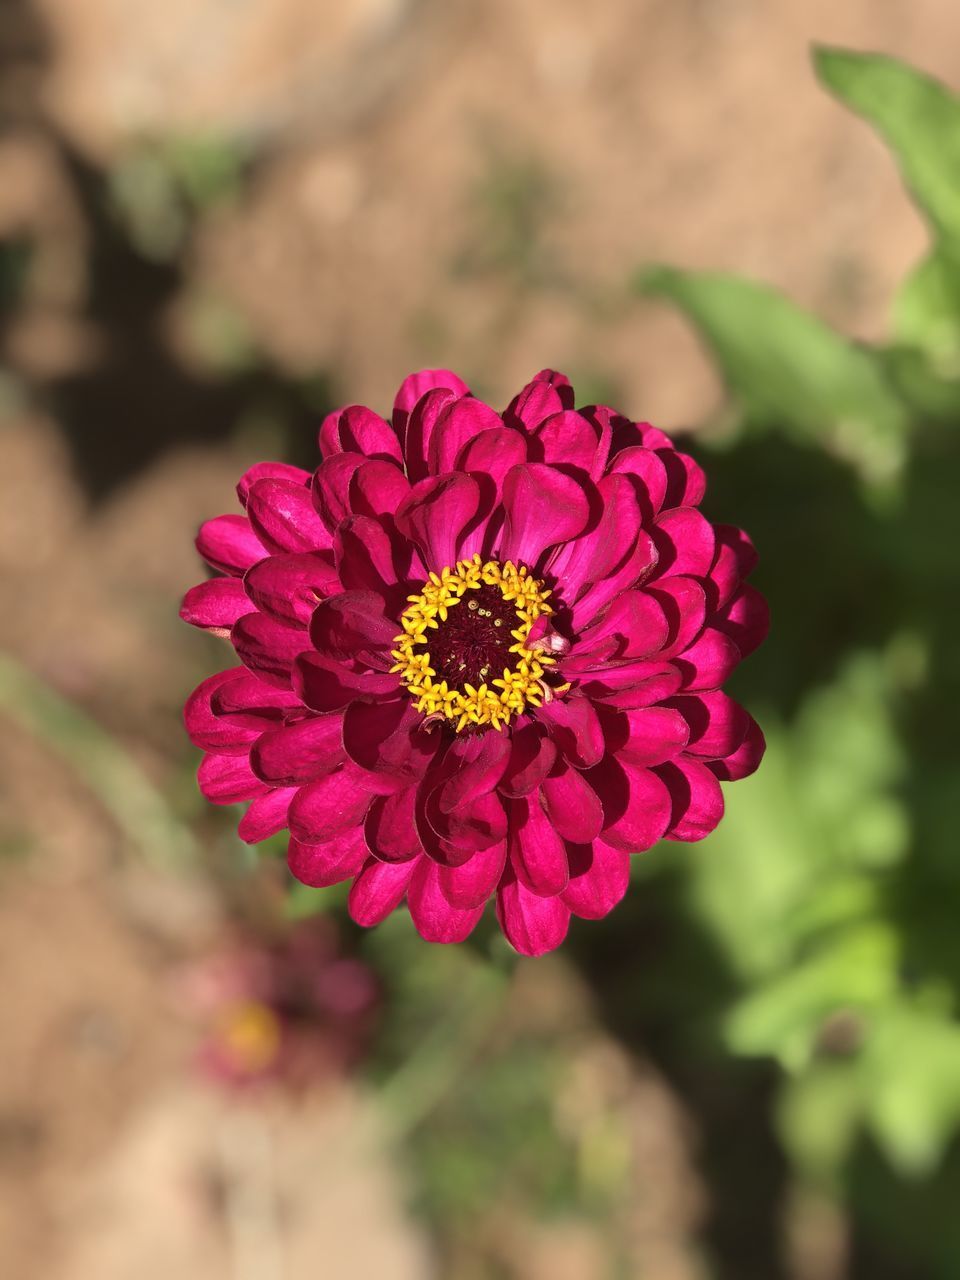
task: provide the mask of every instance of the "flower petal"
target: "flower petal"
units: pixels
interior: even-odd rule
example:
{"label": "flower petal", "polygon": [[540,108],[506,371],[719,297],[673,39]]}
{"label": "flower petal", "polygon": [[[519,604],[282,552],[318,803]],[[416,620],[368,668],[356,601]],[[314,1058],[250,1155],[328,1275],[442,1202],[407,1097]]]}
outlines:
{"label": "flower petal", "polygon": [[508,852],[514,871],[529,889],[540,896],[551,896],[560,893],[568,881],[569,872],[565,844],[535,795],[534,797],[514,799],[509,802]]}
{"label": "flower petal", "polygon": [[536,718],[546,725],[553,740],[566,759],[580,768],[587,768],[597,764],[604,754],[604,735],[595,709],[587,698],[573,695],[565,698],[557,698],[538,709]]}
{"label": "flower petal", "polygon": [[769,609],[763,596],[750,584],[743,584],[715,620],[715,625],[735,642],[742,658],[746,657],[756,649],[766,637],[769,630]]}
{"label": "flower petal", "polygon": [[630,556],[641,528],[640,510],[629,481],[621,476],[603,477],[597,487],[602,504],[599,519],[589,531],[563,545],[550,558],[549,569],[563,585],[564,598],[571,603],[584,590],[611,574]]}
{"label": "flower petal", "polygon": [[347,591],[321,602],[314,612],[310,626],[310,638],[317,651],[344,661],[355,661],[379,671],[386,671],[393,663],[391,652],[401,627],[384,615],[383,597],[372,591]]}
{"label": "flower petal", "polygon": [[341,521],[353,513],[350,497],[352,478],[366,461],[362,454],[355,452],[335,452],[326,457],[315,471],[312,482],[312,502],[331,536]]}
{"label": "flower petal", "polygon": [[670,577],[655,582],[644,588],[660,605],[667,619],[670,630],[667,642],[658,654],[663,659],[669,658],[686,649],[702,631],[706,617],[706,598],[703,586],[691,577]]}
{"label": "flower petal", "polygon": [[735,752],[723,759],[707,761],[707,766],[721,781],[732,781],[741,779],[750,775],[758,768],[765,751],[765,741],[763,733],[753,718],[748,716],[749,725],[742,744]]}
{"label": "flower petal", "polygon": [[580,659],[597,653],[608,659],[646,658],[658,652],[666,645],[670,632],[670,627],[663,605],[649,591],[628,590],[616,597],[582,634],[576,648],[576,658]]}
{"label": "flower petal", "polygon": [[465,910],[453,904],[444,895],[440,880],[440,868],[432,859],[422,858],[416,865],[407,890],[407,905],[416,930],[426,941],[440,943],[454,943],[463,941],[473,930],[483,913],[483,905]]}
{"label": "flower petal", "polygon": [[668,788],[671,799],[672,809],[669,826],[665,833],[666,838],[687,842],[699,841],[714,830],[723,816],[724,802],[721,788],[715,774],[701,762],[681,757],[671,763],[658,766],[656,772]]}
{"label": "flower petal", "polygon": [[535,722],[528,722],[513,730],[511,737],[511,752],[507,767],[499,785],[500,792],[507,796],[516,797],[526,795],[537,789],[552,768],[557,757],[557,746],[549,736],[545,726]]}
{"label": "flower petal", "polygon": [[225,682],[212,693],[211,708],[214,714],[236,725],[254,730],[258,734],[276,727],[291,714],[303,710],[299,699],[290,689],[281,689],[264,681],[243,667],[233,668],[236,678]]}
{"label": "flower petal", "polygon": [[275,620],[288,626],[306,626],[319,601],[331,594],[341,590],[339,579],[329,554],[321,551],[270,556],[249,569],[244,577],[243,584],[249,598],[257,608]]}
{"label": "flower petal", "polygon": [[713,690],[719,688],[728,678],[741,660],[741,654],[738,647],[728,635],[712,627],[706,627],[694,644],[673,660],[682,675],[684,688],[690,690]]}
{"label": "flower petal", "polygon": [[287,858],[288,867],[298,881],[312,887],[325,887],[339,883],[356,875],[362,870],[367,854],[360,828],[354,828],[326,843],[303,843],[291,837],[288,847]]}
{"label": "flower petal", "polygon": [[648,769],[608,756],[601,764],[589,772],[588,780],[599,795],[604,813],[603,839],[613,846],[631,853],[647,849],[663,837],[671,820],[672,807],[671,794],[662,779]]}
{"label": "flower petal", "polygon": [[714,608],[720,608],[728,602],[743,579],[753,571],[758,561],[757,553],[748,535],[738,528],[728,525],[716,525],[715,530],[717,548],[714,563],[710,571],[709,577],[715,593],[712,603]]}
{"label": "flower petal", "polygon": [[264,545],[274,552],[306,552],[327,549],[331,546],[331,535],[314,506],[310,490],[301,484],[281,479],[266,478],[254,482],[248,493],[247,512],[251,526]]}
{"label": "flower petal", "polygon": [[235,577],[220,577],[207,580],[190,589],[184,597],[180,611],[181,619],[199,628],[210,630],[223,636],[227,636],[235,622],[243,615],[254,611],[255,607],[244,589],[243,581]]}
{"label": "flower petal", "polygon": [[702,468],[688,455],[673,449],[662,449],[657,452],[665,467],[668,478],[668,487],[665,497],[664,505],[668,508],[686,507],[691,508],[698,506],[704,496],[706,489],[706,479]]}
{"label": "flower petal", "polygon": [[226,805],[248,800],[267,791],[267,787],[253,772],[247,755],[212,753],[205,756],[198,769],[198,780],[200,791],[213,804]]}
{"label": "flower petal", "polygon": [[291,835],[302,843],[325,843],[351,829],[362,825],[373,798],[360,771],[349,763],[316,781],[300,788],[290,806],[289,823]]}
{"label": "flower petal", "polygon": [[720,690],[673,698],[669,705],[681,714],[689,727],[689,740],[686,745],[687,753],[709,760],[718,760],[733,754],[742,744],[750,723],[750,718],[745,710]]}
{"label": "flower petal", "polygon": [[703,577],[707,575],[714,560],[716,545],[714,530],[709,521],[696,508],[682,507],[663,512],[656,521],[654,536],[659,555],[657,576],[689,575]]}
{"label": "flower petal", "polygon": [[689,724],[679,710],[658,706],[605,712],[602,721],[608,751],[621,761],[643,766],[658,764],[673,758],[686,746],[690,732]]}
{"label": "flower petal", "polygon": [[513,467],[504,480],[503,501],[506,518],[500,541],[500,560],[521,561],[531,567],[535,567],[545,549],[579,535],[587,525],[590,509],[583,487],[570,477],[555,468],[543,464],[529,463]]}
{"label": "flower petal", "polygon": [[398,434],[403,438],[403,429],[413,408],[428,392],[438,389],[447,389],[456,396],[469,395],[469,387],[457,374],[445,369],[425,369],[407,376],[399,388],[394,401],[393,412],[393,422]]}
{"label": "flower petal", "polygon": [[248,754],[250,745],[258,735],[257,729],[253,729],[224,720],[217,716],[212,705],[213,696],[224,686],[236,681],[238,677],[245,674],[243,667],[222,671],[204,680],[190,695],[184,708],[184,723],[191,742],[205,751],[223,752],[229,754]]}
{"label": "flower petal", "polygon": [[373,591],[385,598],[398,594],[392,590],[399,580],[394,555],[394,545],[381,520],[363,516],[352,516],[341,522],[334,536],[334,556],[340,580],[347,591]]}
{"label": "flower petal", "polygon": [[591,844],[568,845],[570,879],[562,895],[563,901],[578,918],[599,919],[607,915],[624,897],[629,884],[631,855],[596,838]]}
{"label": "flower petal", "polygon": [[298,657],[293,667],[292,680],[294,690],[308,708],[320,712],[340,710],[356,698],[374,701],[396,692],[400,687],[396,675],[380,674],[367,670],[356,671],[350,669],[340,660],[308,651]]}
{"label": "flower petal", "polygon": [[667,470],[661,457],[656,451],[640,446],[635,446],[623,450],[614,457],[608,468],[608,474],[622,474],[630,480],[645,523],[651,523],[663,506],[668,486]]}
{"label": "flower petal", "polygon": [[[511,402],[504,414],[504,419],[511,425],[532,433],[546,418],[573,407],[572,387],[564,376],[548,371],[544,371],[548,376],[539,375],[526,385]],[[559,380],[554,385],[553,378]]]}
{"label": "flower petal", "polygon": [[623,592],[632,588],[649,576],[657,563],[657,551],[651,536],[641,529],[637,535],[636,541],[630,553],[620,566],[604,578],[592,585],[574,605],[570,612],[571,624],[576,632],[587,626],[612,601]]}
{"label": "flower petal", "polygon": [[444,896],[452,905],[466,909],[482,907],[495,892],[503,871],[507,855],[507,840],[502,840],[472,854],[467,860],[457,865],[435,864],[438,868],[439,883]]}
{"label": "flower petal", "polygon": [[255,464],[244,473],[237,485],[237,494],[242,505],[246,507],[250,489],[254,483],[262,479],[280,479],[305,486],[309,485],[311,478],[310,473],[299,467],[284,462],[266,461]]}
{"label": "flower petal", "polygon": [[322,455],[326,458],[338,452],[355,452],[370,458],[380,458],[402,462],[399,440],[393,427],[371,409],[360,405],[352,405],[327,416],[321,428],[319,442]]}
{"label": "flower petal", "polygon": [[372,460],[363,463],[352,475],[349,487],[349,505],[354,514],[378,517],[395,515],[398,508],[410,493],[410,483],[396,464],[382,460]]}
{"label": "flower petal", "polygon": [[308,648],[308,639],[303,629],[286,626],[261,613],[250,613],[240,618],[231,631],[231,641],[237,654],[245,666],[262,680],[281,688],[289,688],[293,661],[298,654]]}
{"label": "flower petal", "polygon": [[439,573],[444,567],[456,565],[465,534],[477,517],[480,507],[480,487],[473,478],[461,472],[451,472],[444,475],[428,477],[414,486],[409,496],[398,511],[396,519],[398,529],[418,544],[428,568]]}
{"label": "flower petal", "polygon": [[391,702],[371,703],[355,701],[348,706],[343,717],[343,739],[346,752],[351,759],[374,776],[370,780],[371,789],[382,794],[406,789],[423,777],[429,764],[439,747],[439,735],[424,729],[422,716],[407,698],[399,698]]}
{"label": "flower petal", "polygon": [[290,786],[313,781],[335,770],[345,759],[342,740],[344,718],[337,714],[329,714],[299,721],[262,735],[251,751],[251,766],[258,777],[273,785]]}
{"label": "flower petal", "polygon": [[599,444],[599,434],[594,424],[575,410],[564,410],[549,417],[538,427],[531,440],[531,458],[537,461],[566,468],[576,468],[589,477],[593,471]]}
{"label": "flower petal", "polygon": [[563,941],[569,928],[570,910],[560,895],[542,897],[529,890],[508,867],[501,881],[497,896],[497,916],[504,934],[516,951],[526,956],[539,956],[557,948]]}
{"label": "flower petal", "polygon": [[461,451],[468,442],[488,430],[502,429],[504,424],[500,415],[482,401],[470,395],[447,403],[439,414],[429,442],[429,464],[431,473],[437,476],[452,470]]}
{"label": "flower petal", "polygon": [[240,576],[253,564],[267,555],[268,551],[251,527],[245,515],[227,514],[211,519],[202,524],[196,540],[196,546],[199,553],[213,568],[231,575]]}
{"label": "flower petal", "polygon": [[358,873],[348,896],[348,911],[352,919],[360,926],[371,927],[382,922],[400,904],[406,892],[418,860],[414,858],[403,862],[383,862],[369,856]]}
{"label": "flower petal", "polygon": [[560,765],[544,781],[541,788],[542,801],[546,813],[557,833],[566,840],[578,843],[587,843],[599,835],[603,825],[604,815],[596,792],[581,772]]}
{"label": "flower petal", "polygon": [[416,798],[416,787],[410,787],[405,790],[388,795],[375,797],[366,818],[365,827],[365,836],[369,850],[376,857],[384,861],[404,861],[423,852],[416,828],[415,812]]}
{"label": "flower petal", "polygon": [[277,788],[255,798],[248,808],[238,827],[238,835],[245,843],[258,843],[277,833],[286,827],[290,802],[297,793],[297,788]]}

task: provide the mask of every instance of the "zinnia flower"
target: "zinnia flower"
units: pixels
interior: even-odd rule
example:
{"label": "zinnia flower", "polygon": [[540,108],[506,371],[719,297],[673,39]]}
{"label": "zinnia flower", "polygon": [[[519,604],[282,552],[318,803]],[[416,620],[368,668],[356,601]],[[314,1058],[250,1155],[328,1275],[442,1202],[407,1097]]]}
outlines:
{"label": "zinnia flower", "polygon": [[205,680],[187,701],[186,724],[193,742],[207,752],[198,772],[201,791],[214,803],[250,802],[238,833],[252,843],[289,827],[288,865],[299,881],[319,887],[350,879],[349,912],[362,926],[379,923],[404,900],[422,937],[448,943],[466,939],[494,894],[501,928],[517,951],[537,956],[562,942],[572,914],[594,920],[607,914],[627,891],[630,855],[662,839],[697,841],[715,828],[724,810],[720,782],[743,778],[757,767],[765,747],[758,725],[720,686],[767,632],[764,599],[743,580],[757,561],[751,541],[735,527],[713,525],[696,509],[706,488],[702,470],[661,432],[599,405],[576,411],[569,380],[549,370],[536,375],[500,416],[448,371],[426,371],[404,380],[390,423],[363,406],[329,414],[319,432],[321,463],[313,475],[284,463],[259,463],[243,476],[237,488],[245,513],[219,516],[201,527],[197,549],[220,574],[187,592],[181,616],[230,639],[240,663]]}

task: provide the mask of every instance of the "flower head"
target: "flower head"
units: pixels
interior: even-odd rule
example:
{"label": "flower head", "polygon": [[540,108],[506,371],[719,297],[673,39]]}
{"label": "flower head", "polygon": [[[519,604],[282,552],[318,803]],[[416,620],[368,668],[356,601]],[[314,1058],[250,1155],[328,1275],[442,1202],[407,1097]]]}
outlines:
{"label": "flower head", "polygon": [[571,914],[598,919],[627,891],[630,855],[662,839],[697,840],[710,833],[724,813],[720,782],[742,778],[759,765],[764,739],[752,717],[720,690],[732,670],[766,635],[767,613],[762,597],[744,581],[757,559],[747,535],[729,526],[714,526],[697,510],[706,485],[700,468],[661,432],[599,405],[574,411],[572,387],[562,375],[544,370],[498,415],[448,371],[426,371],[405,379],[390,423],[360,405],[330,414],[320,429],[321,463],[313,475],[283,463],[258,463],[237,485],[245,514],[219,516],[203,525],[196,545],[219,575],[188,591],[181,616],[229,638],[241,663],[204,681],[186,704],[187,732],[206,753],[200,768],[200,788],[213,803],[250,802],[239,835],[254,842],[289,827],[289,866],[303,883],[320,886],[350,879],[349,910],[358,923],[373,926],[405,900],[418,931],[431,941],[462,941],[494,895],[501,928],[518,952],[540,955],[563,941]]}

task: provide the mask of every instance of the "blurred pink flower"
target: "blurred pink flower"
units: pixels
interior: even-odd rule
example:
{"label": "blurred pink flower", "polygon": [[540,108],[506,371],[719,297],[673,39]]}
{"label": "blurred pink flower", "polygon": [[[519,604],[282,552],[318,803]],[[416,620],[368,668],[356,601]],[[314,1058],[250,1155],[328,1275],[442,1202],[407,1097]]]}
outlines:
{"label": "blurred pink flower", "polygon": [[317,920],[298,926],[289,937],[274,943],[240,938],[187,967],[179,976],[176,992],[178,1003],[207,1027],[197,1058],[203,1073],[222,1083],[246,1087],[271,1080],[305,1086],[325,1077],[342,1074],[358,1060],[366,1046],[380,993],[372,972],[359,961],[342,955],[330,921]]}
{"label": "blurred pink flower", "polygon": [[392,424],[360,405],[330,414],[320,429],[321,464],[313,475],[283,463],[258,463],[238,483],[245,514],[222,515],[202,527],[197,548],[220,574],[187,592],[182,617],[229,638],[242,664],[203,681],[186,705],[187,732],[206,753],[199,775],[201,790],[214,803],[252,802],[239,826],[242,838],[255,842],[289,826],[289,867],[302,882],[320,887],[350,878],[349,911],[364,926],[378,923],[405,899],[417,930],[429,941],[466,939],[494,894],[502,931],[519,952],[537,956],[562,942],[571,916],[602,918],[627,891],[630,855],[662,839],[698,840],[714,829],[724,812],[720,782],[742,778],[757,768],[765,744],[756,722],[720,689],[733,668],[764,639],[769,619],[763,598],[744,581],[757,560],[750,538],[731,526],[714,526],[697,510],[706,486],[701,468],[659,431],[599,405],[574,411],[573,390],[564,376],[544,370],[498,415],[446,370],[408,376],[395,401]]}

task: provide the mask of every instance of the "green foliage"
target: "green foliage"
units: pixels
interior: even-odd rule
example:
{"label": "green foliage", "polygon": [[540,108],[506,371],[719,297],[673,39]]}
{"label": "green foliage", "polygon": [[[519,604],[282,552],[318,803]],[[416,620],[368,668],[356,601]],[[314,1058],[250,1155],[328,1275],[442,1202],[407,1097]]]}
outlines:
{"label": "green foliage", "polygon": [[644,293],[674,301],[694,322],[716,358],[748,426],[758,430],[779,429],[801,442],[828,448],[837,455],[851,460],[867,480],[882,481],[893,475],[903,460],[907,422],[906,410],[890,386],[878,355],[844,338],[770,288],[730,276],[687,273],[660,266],[642,273],[637,284]]}
{"label": "green foliage", "polygon": [[[814,58],[823,84],[873,125],[889,145],[934,239],[929,253],[907,278],[894,303],[890,343],[859,346],[768,288],[729,276],[656,268],[640,275],[641,290],[675,303],[697,327],[733,394],[734,419],[712,462],[714,517],[742,517],[762,551],[759,583],[772,597],[774,628],[768,647],[741,672],[739,691],[767,729],[768,754],[757,776],[729,790],[727,819],[712,837],[687,852],[687,900],[733,974],[733,993],[721,1014],[726,1042],[733,1054],[773,1058],[783,1071],[776,1121],[797,1173],[847,1197],[855,1214],[871,1215],[872,1229],[912,1254],[912,1274],[949,1275],[960,1246],[954,1232],[941,1248],[942,1206],[956,1201],[960,1102],[960,940],[955,921],[960,889],[955,813],[960,762],[954,724],[960,697],[960,565],[956,551],[956,501],[960,475],[960,99],[938,83],[888,57],[819,49]],[[926,1212],[922,1231],[898,1209],[908,1194]],[[862,502],[885,490],[895,500]]]}

